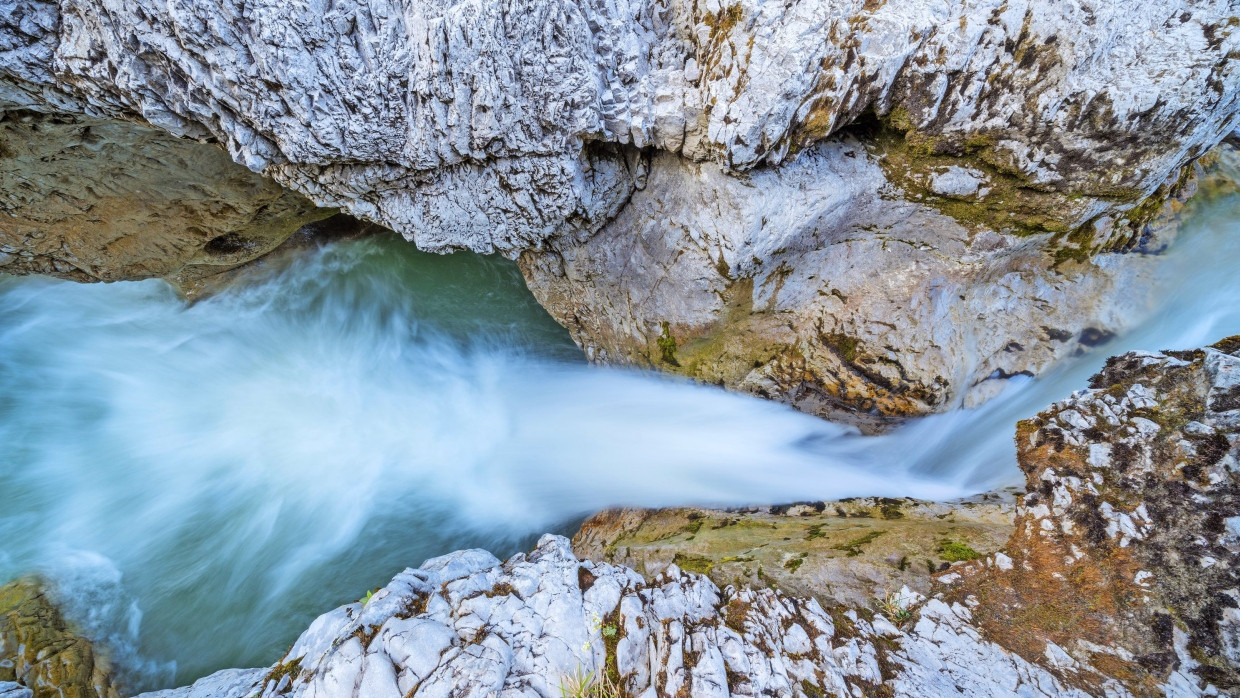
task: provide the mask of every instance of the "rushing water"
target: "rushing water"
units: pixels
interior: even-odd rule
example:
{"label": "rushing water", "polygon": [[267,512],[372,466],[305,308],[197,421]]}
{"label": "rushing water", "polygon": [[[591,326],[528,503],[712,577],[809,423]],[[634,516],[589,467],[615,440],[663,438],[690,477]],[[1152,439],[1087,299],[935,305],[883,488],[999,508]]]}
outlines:
{"label": "rushing water", "polygon": [[1240,331],[1240,204],[1231,198],[1199,214],[1182,240],[1159,263],[1159,308],[1150,323],[1042,379],[1022,382],[985,407],[923,419],[884,437],[866,437],[777,405],[639,372],[587,368],[566,334],[533,301],[511,263],[470,255],[428,256],[399,241],[370,239],[313,250],[265,281],[189,306],[159,280],[90,286],[33,278],[0,280],[0,583],[36,571],[56,581],[72,615],[109,645],[135,687],[148,688],[187,682],[219,667],[268,665],[318,613],[359,597],[403,567],[456,548],[482,546],[503,555],[527,546],[542,530],[568,531],[582,516],[603,506],[771,502],[872,494],[946,498],[1018,481],[1011,438],[1013,423],[1081,386],[1104,356],[1129,348],[1189,347]]}

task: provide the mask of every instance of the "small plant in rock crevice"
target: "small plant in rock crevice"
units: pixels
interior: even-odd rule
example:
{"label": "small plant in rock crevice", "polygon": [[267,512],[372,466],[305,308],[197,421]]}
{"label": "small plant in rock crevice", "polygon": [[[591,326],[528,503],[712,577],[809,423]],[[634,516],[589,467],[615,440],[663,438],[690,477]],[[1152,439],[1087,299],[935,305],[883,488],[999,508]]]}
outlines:
{"label": "small plant in rock crevice", "polygon": [[[621,615],[618,606],[602,618],[598,613],[591,613],[590,633],[598,633],[601,637],[604,652],[603,663],[592,672],[597,675],[593,682],[597,687],[593,691],[579,694],[593,698],[607,698],[626,694],[621,689],[623,679],[619,671],[617,650],[619,643],[625,634]],[[593,644],[588,640],[582,648],[584,652],[591,652]],[[582,678],[579,676],[570,678]]]}
{"label": "small plant in rock crevice", "polygon": [[659,348],[661,360],[665,363],[674,367],[679,367],[680,364],[676,357],[677,343],[671,332],[669,322],[663,321],[661,324],[661,333],[656,340],[657,347]]}
{"label": "small plant in rock crevice", "polygon": [[561,698],[623,698],[624,694],[620,686],[607,676],[606,672],[600,673],[593,671],[586,672],[580,666],[574,673],[563,678],[560,685],[560,692]]}
{"label": "small plant in rock crevice", "polygon": [[909,607],[912,599],[897,592],[891,592],[880,598],[876,598],[874,603],[876,610],[884,615],[896,625],[900,625],[911,619],[912,613]]}
{"label": "small plant in rock crevice", "polygon": [[873,530],[853,539],[843,543],[831,546],[833,550],[839,550],[845,552],[848,557],[854,557],[861,554],[864,547],[880,536],[884,535],[888,531],[880,530]]}

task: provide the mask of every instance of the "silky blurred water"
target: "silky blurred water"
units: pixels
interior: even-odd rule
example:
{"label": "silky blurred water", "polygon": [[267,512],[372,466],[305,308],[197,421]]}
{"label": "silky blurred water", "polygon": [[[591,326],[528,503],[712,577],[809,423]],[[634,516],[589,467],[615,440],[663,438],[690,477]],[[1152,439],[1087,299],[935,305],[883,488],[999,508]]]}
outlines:
{"label": "silky blurred water", "polygon": [[134,690],[185,683],[219,668],[271,664],[315,615],[362,596],[405,566],[462,547],[485,547],[502,556],[527,547],[544,530],[568,532],[581,517],[604,506],[755,503],[875,495],[947,498],[1019,482],[1011,438],[1014,422],[1079,388],[1106,356],[1130,348],[1188,348],[1240,331],[1240,204],[1230,198],[1199,211],[1180,242],[1159,260],[1158,309],[1141,327],[1037,380],[1023,380],[985,407],[923,419],[882,437],[867,437],[774,404],[646,373],[586,367],[567,335],[531,298],[512,263],[474,255],[429,256],[396,239],[367,239],[312,249],[266,279],[189,306],[160,280],[88,286],[37,278],[0,278],[0,582],[36,571],[54,580],[71,616],[106,644]]}

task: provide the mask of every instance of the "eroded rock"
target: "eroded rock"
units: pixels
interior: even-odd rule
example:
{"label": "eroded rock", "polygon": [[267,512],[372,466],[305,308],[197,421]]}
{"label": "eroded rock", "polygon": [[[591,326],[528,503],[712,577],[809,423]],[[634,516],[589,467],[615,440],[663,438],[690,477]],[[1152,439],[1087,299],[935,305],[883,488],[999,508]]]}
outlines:
{"label": "eroded rock", "polygon": [[888,119],[926,154],[964,157],[1064,204],[1063,218],[1083,219],[1133,205],[1237,128],[1238,89],[1233,12],[1227,0],[1085,1],[815,2],[792,6],[773,1],[634,3],[521,0],[498,4],[468,0],[407,6],[387,0],[348,1],[323,9],[312,4],[199,0],[176,8],[151,0],[101,0],[64,6],[44,0],[7,0],[0,36],[4,38],[2,101],[14,107],[140,117],[175,134],[218,138],[236,159],[316,198],[390,226],[427,248],[458,247],[513,253],[539,242],[574,217],[598,213],[595,178],[605,170],[583,142],[654,148],[694,160],[714,159],[733,171],[778,164],[872,112]]}
{"label": "eroded rock", "polygon": [[[979,404],[1001,391],[1011,376],[1037,374],[1087,344],[1119,333],[1148,313],[1154,259],[1144,254],[1106,252],[1078,258],[1055,255],[1057,233],[997,232],[984,224],[962,222],[889,183],[878,153],[861,141],[849,139],[817,145],[781,167],[734,175],[711,163],[693,163],[666,154],[651,158],[644,183],[614,219],[588,239],[561,237],[519,259],[532,292],[595,361],[645,364],[784,402],[808,412],[874,428],[896,418]],[[1137,251],[1155,251],[1175,238],[1170,220]],[[1117,228],[1109,222],[1098,233],[1107,238]]]}
{"label": "eroded rock", "polygon": [[45,274],[81,281],[107,281],[164,276],[184,284],[239,265],[269,252],[300,227],[333,212],[316,208],[309,200],[231,161],[219,147],[179,138],[147,125],[91,117],[0,111],[0,273]]}
{"label": "eroded rock", "polygon": [[[418,570],[406,570],[367,602],[345,606],[318,618],[260,684],[262,696],[423,696],[450,695],[555,696],[571,677],[594,671],[608,676],[626,695],[719,696],[870,694],[887,683],[896,695],[925,695],[928,688],[955,686],[999,694],[1023,681],[1035,688],[1028,695],[1076,695],[1047,672],[979,638],[968,624],[968,609],[932,600],[921,609],[919,622],[901,628],[868,610],[826,609],[815,600],[798,599],[770,589],[719,588],[706,578],[671,566],[648,583],[630,569],[578,560],[563,537],[545,536],[530,555],[520,554],[503,563],[481,551],[465,551],[429,561]],[[157,694],[161,698],[241,698],[255,675],[232,672],[209,677],[191,687]],[[921,597],[905,589],[895,609],[910,605]],[[976,653],[978,661],[962,666],[955,662],[962,652]],[[932,677],[905,673],[907,663]]]}
{"label": "eroded rock", "polygon": [[974,616],[986,635],[1028,658],[1040,657],[1060,676],[1099,692],[1121,685],[1136,694],[1192,694],[1212,688],[1226,695],[1240,690],[1240,544],[1230,523],[1240,518],[1240,340],[1234,337],[1202,350],[1163,353],[1133,352],[1113,358],[1085,389],[1018,426],[1019,461],[1031,489],[1017,513],[1016,530],[1005,550],[1012,560],[1009,569],[973,563],[956,572],[957,598],[974,597]]}
{"label": "eroded rock", "polygon": [[0,587],[0,695],[4,698],[120,698],[112,680],[108,661],[98,655],[89,640],[79,635],[66,623],[57,607],[47,596],[41,583],[32,579],[22,579]]}
{"label": "eroded rock", "polygon": [[33,698],[34,694],[29,688],[15,682],[5,681],[0,681],[0,698]]}

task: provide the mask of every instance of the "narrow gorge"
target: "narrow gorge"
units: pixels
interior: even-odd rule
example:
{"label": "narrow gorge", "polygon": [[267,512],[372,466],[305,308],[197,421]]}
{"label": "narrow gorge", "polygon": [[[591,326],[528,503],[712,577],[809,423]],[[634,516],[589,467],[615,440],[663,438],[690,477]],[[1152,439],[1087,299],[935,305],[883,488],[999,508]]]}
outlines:
{"label": "narrow gorge", "polygon": [[1240,688],[1237,387],[1240,318],[1240,7],[1234,0],[800,0],[500,0],[124,0],[0,0],[0,586],[0,696],[271,696],[646,696],[1231,695]]}

